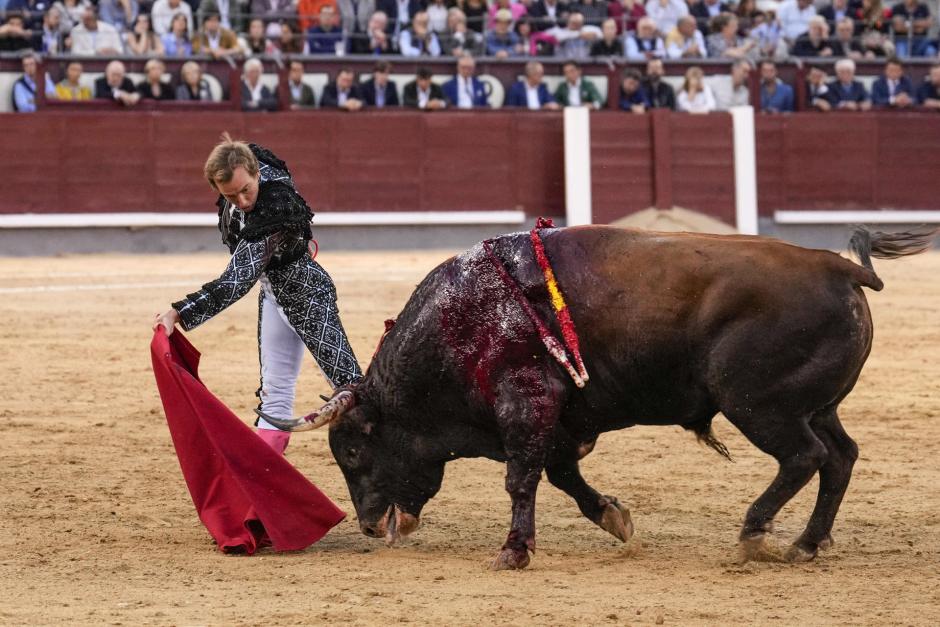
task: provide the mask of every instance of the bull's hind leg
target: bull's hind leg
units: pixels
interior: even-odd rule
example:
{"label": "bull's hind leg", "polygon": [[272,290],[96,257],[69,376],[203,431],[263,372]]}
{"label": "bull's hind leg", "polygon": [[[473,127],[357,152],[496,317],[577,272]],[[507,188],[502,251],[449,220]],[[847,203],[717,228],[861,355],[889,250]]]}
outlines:
{"label": "bull's hind leg", "polygon": [[496,570],[525,568],[530,562],[529,551],[535,551],[535,502],[536,492],[552,441],[552,433],[560,412],[561,386],[558,382],[546,379],[544,371],[537,368],[523,368],[512,373],[500,388],[497,415],[507,459],[506,489],[512,499],[512,523],[507,539],[492,565]]}
{"label": "bull's hind leg", "polygon": [[786,559],[766,543],[766,536],[771,531],[774,517],[785,504],[803,488],[828,459],[828,449],[810,427],[807,419],[760,416],[756,413],[743,416],[729,415],[729,420],[759,449],[775,458],[779,464],[778,474],[764,493],[755,500],[748,510],[740,535],[742,556],[746,560],[769,561],[780,561]]}
{"label": "bull's hind leg", "polygon": [[843,429],[834,408],[812,418],[810,427],[827,448],[829,455],[826,461],[820,468],[820,480],[817,501],[809,522],[805,530],[789,550],[787,556],[792,561],[806,561],[812,559],[820,549],[825,550],[832,544],[831,530],[837,513],[849,483],[853,467],[858,455],[858,447]]}

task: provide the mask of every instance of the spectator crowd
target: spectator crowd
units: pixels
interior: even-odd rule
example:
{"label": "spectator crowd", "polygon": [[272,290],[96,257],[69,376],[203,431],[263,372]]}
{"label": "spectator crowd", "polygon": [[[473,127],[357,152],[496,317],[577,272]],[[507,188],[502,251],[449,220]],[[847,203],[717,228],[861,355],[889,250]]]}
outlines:
{"label": "spectator crowd", "polygon": [[[615,57],[645,66],[645,73],[627,69],[619,86],[619,107],[635,113],[662,106],[690,112],[705,112],[750,102],[750,74],[758,72],[760,109],[772,112],[794,110],[794,88],[779,79],[775,61],[795,57],[835,60],[835,76],[830,78],[820,66],[809,70],[806,91],[812,108],[822,111],[922,105],[935,108],[938,68],[918,87],[905,74],[901,58],[938,56],[935,20],[928,5],[918,0],[899,0],[891,6],[879,0],[739,0],[735,5],[715,0],[496,0],[96,0],[0,0],[0,52],[31,50],[44,55],[66,54],[88,57],[137,56],[147,58],[144,80],[134,85],[120,61],[112,61],[93,90],[81,86],[82,64],[73,60],[60,83],[44,85],[47,96],[67,100],[110,98],[132,107],[141,100],[208,100],[212,95],[198,63],[188,61],[170,85],[162,59],[245,59],[241,93],[243,109],[261,111],[278,109],[278,98],[262,80],[262,64],[256,57],[296,54],[376,56],[379,60],[369,80],[358,84],[352,71],[341,71],[317,102],[302,80],[304,67],[292,62],[289,71],[291,107],[339,107],[352,111],[375,106],[413,106],[424,109],[489,107],[487,86],[475,76],[474,57],[528,58],[524,78],[509,87],[505,105],[534,109],[576,105],[604,108],[597,87],[582,75],[580,62]],[[422,58],[457,57],[453,79],[439,86],[424,68],[400,91],[389,87],[387,55]],[[662,80],[663,60],[723,59],[732,61],[730,81],[709,82],[698,67],[689,66],[678,91]],[[28,111],[35,107],[36,57],[27,54],[13,95],[16,110]],[[886,59],[884,74],[868,91],[855,77],[855,60]],[[564,60],[564,81],[553,91],[544,84],[539,56]]]}

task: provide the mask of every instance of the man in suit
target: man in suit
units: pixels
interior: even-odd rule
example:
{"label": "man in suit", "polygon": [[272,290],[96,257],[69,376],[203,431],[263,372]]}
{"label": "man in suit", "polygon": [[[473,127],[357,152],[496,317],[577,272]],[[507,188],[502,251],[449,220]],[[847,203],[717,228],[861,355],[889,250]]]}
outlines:
{"label": "man in suit", "polygon": [[303,64],[299,61],[291,61],[288,73],[288,85],[290,97],[290,109],[294,110],[311,109],[315,107],[315,100],[313,91],[311,87],[303,82],[304,70]]}
{"label": "man in suit", "polygon": [[364,104],[363,96],[359,87],[354,84],[354,72],[350,69],[344,68],[339,71],[334,82],[325,86],[320,103],[320,108],[337,108],[352,112],[361,110]]}
{"label": "man in suit", "polygon": [[914,90],[913,85],[909,77],[905,76],[903,66],[900,60],[896,58],[889,58],[884,67],[884,75],[876,80],[872,86],[871,100],[874,107],[883,108],[911,108],[914,104]]}
{"label": "man in suit", "polygon": [[918,90],[917,95],[917,99],[920,106],[935,111],[940,110],[940,64],[935,64],[930,69],[928,77]]}
{"label": "man in suit", "polygon": [[544,31],[564,24],[569,13],[568,3],[557,0],[539,0],[531,5],[528,11],[528,15],[532,18],[534,30],[540,31]]}
{"label": "man in suit", "polygon": [[835,65],[837,79],[829,84],[831,94],[830,98],[834,108],[838,110],[846,110],[855,111],[859,110],[866,111],[871,108],[871,103],[866,89],[859,81],[855,80],[855,71],[856,67],[854,61],[846,58],[838,61]]}
{"label": "man in suit", "polygon": [[457,75],[442,85],[442,90],[449,105],[455,107],[463,109],[470,109],[476,107],[489,107],[488,97],[485,83],[475,77],[475,61],[469,54],[465,54],[458,59],[457,66]]}
{"label": "man in suit", "polygon": [[372,78],[362,83],[360,91],[365,104],[376,108],[399,107],[399,100],[396,85],[389,77],[391,66],[387,61],[379,61],[374,66]]}
{"label": "man in suit", "polygon": [[542,81],[544,70],[542,64],[536,61],[529,61],[525,67],[525,79],[514,83],[510,88],[505,106],[527,108],[531,110],[556,110],[560,108],[546,86]]}
{"label": "man in suit", "polygon": [[432,74],[430,70],[422,67],[417,70],[416,79],[405,85],[403,92],[403,103],[405,107],[426,110],[438,110],[446,108],[446,101],[443,91],[440,86],[431,81]]}
{"label": "man in suit", "polygon": [[256,58],[251,58],[244,63],[244,71],[241,86],[241,96],[242,110],[250,112],[277,111],[278,107],[278,100],[274,93],[265,85],[261,81],[263,66],[260,60]]}
{"label": "man in suit", "polygon": [[676,98],[674,89],[670,84],[662,80],[664,73],[664,67],[662,59],[654,58],[647,61],[646,74],[642,85],[650,102],[651,108],[661,108],[674,110],[676,105]]}
{"label": "man in suit", "polygon": [[833,93],[826,81],[827,76],[825,72],[821,67],[810,66],[807,84],[806,97],[810,109],[822,112],[827,112],[832,110],[833,100]]}
{"label": "man in suit", "polygon": [[126,106],[132,106],[138,103],[140,97],[133,83],[126,75],[125,65],[120,61],[114,59],[106,66],[105,75],[96,80],[94,86],[94,98],[99,99],[115,100]]}
{"label": "man in suit", "polygon": [[580,66],[576,61],[570,60],[564,63],[563,72],[566,80],[559,85],[554,94],[554,99],[562,106],[586,106],[596,109],[602,108],[604,104],[598,91],[592,82],[582,77],[582,71]]}

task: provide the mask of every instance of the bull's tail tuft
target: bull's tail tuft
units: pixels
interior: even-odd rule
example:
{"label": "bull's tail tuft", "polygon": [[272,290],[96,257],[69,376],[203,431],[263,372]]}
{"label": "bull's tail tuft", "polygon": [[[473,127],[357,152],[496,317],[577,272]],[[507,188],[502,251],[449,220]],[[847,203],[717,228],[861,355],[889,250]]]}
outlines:
{"label": "bull's tail tuft", "polygon": [[870,272],[872,280],[862,283],[878,291],[883,288],[883,283],[877,276],[872,265],[871,258],[892,259],[922,253],[930,248],[934,239],[940,234],[940,228],[934,229],[921,228],[915,230],[895,233],[873,232],[863,226],[857,226],[849,242],[849,249],[858,259],[862,266]]}
{"label": "bull's tail tuft", "polygon": [[711,448],[724,457],[729,461],[734,461],[728,449],[715,435],[712,429],[712,418],[703,421],[687,425],[685,425],[685,428],[694,432],[698,441],[703,444]]}

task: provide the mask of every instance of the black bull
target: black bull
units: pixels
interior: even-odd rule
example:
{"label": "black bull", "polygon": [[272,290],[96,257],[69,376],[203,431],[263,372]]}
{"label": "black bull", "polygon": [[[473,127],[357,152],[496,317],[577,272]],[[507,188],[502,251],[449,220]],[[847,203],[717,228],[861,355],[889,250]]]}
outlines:
{"label": "black bull", "polygon": [[[571,496],[587,518],[625,542],[634,531],[629,512],[616,498],[599,493],[580,476],[579,460],[591,451],[600,433],[637,425],[681,425],[724,454],[724,447],[712,436],[711,421],[719,411],[756,446],[779,461],[778,476],[748,509],[740,535],[746,558],[807,561],[832,543],[830,532],[859,450],[840,424],[836,409],[855,384],[872,345],[872,321],[862,286],[880,290],[883,284],[871,268],[870,256],[891,258],[923,251],[931,242],[931,233],[871,234],[860,228],[850,243],[862,266],[831,253],[755,237],[649,233],[601,227],[543,230],[544,244],[578,330],[590,382],[580,390],[541,344],[532,324],[481,245],[436,267],[418,286],[374,358],[365,378],[352,390],[340,391],[321,411],[293,421],[274,421],[280,427],[299,431],[330,422],[329,443],[346,479],[364,534],[393,542],[415,529],[422,508],[440,489],[446,462],[461,457],[483,457],[507,462],[506,488],[512,498],[512,527],[493,567],[524,568],[535,545],[534,499],[543,469],[551,483]],[[526,233],[492,239],[492,249],[544,320],[554,321],[547,291]],[[764,541],[776,513],[819,471],[819,495],[807,527],[784,554],[774,553]]]}

